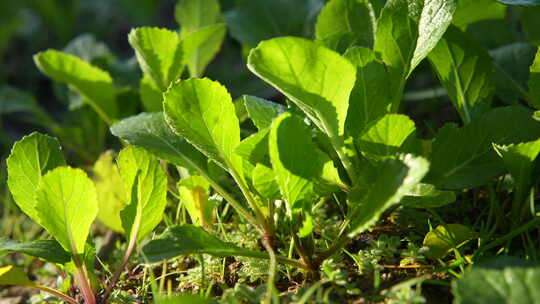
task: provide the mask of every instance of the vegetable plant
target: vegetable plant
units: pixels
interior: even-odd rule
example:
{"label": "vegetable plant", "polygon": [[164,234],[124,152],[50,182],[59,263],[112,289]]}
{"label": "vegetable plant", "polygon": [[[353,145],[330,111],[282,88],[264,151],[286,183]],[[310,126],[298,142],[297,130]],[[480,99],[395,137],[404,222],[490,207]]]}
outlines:
{"label": "vegetable plant", "polygon": [[[497,271],[475,266],[460,276],[452,269],[481,262],[492,248],[520,240],[532,247],[531,232],[539,223],[535,200],[538,183],[538,155],[540,151],[540,51],[529,45],[513,45],[490,52],[467,30],[470,25],[493,16],[469,15],[479,7],[471,1],[435,0],[389,0],[385,2],[360,0],[295,1],[302,19],[289,18],[291,4],[242,1],[224,15],[217,0],[181,0],[174,12],[180,31],[151,27],[132,28],[127,38],[142,73],[137,88],[119,86],[110,73],[74,55],[50,49],[33,57],[40,71],[79,95],[79,101],[91,108],[123,146],[115,160],[114,152],[103,153],[93,166],[93,180],[83,170],[67,166],[57,139],[35,132],[15,143],[7,161],[8,185],[16,205],[33,221],[45,229],[53,239],[19,242],[6,238],[0,239],[0,252],[24,253],[50,261],[72,277],[85,303],[106,303],[133,255],[146,264],[161,264],[165,273],[168,261],[192,254],[199,258],[204,283],[204,255],[268,260],[268,277],[264,301],[275,302],[280,264],[295,271],[306,281],[320,280],[314,287],[333,281],[341,274],[331,267],[345,252],[361,274],[373,274],[375,290],[380,289],[378,262],[402,256],[400,268],[428,259],[441,263],[444,270],[459,279],[452,286],[458,302],[474,298],[473,282],[483,275],[496,277]],[[221,82],[203,76],[225,40],[227,30],[241,45],[247,69],[274,91],[274,96],[233,95]],[[419,70],[427,70],[435,76],[457,119],[433,129],[406,112],[406,87]],[[430,216],[421,248],[412,243],[400,250],[400,237],[386,237],[352,253],[347,250],[382,219],[401,209],[421,210]],[[125,237],[125,252],[108,278],[99,278],[94,268],[95,249],[89,229],[95,219]],[[438,211],[459,200],[466,201],[470,192],[474,202],[489,201],[486,222],[480,225],[446,222]],[[16,284],[44,290],[71,303],[78,303],[75,297],[32,283],[18,267],[0,267],[0,284]],[[238,221],[259,233],[251,249],[219,236],[224,231],[222,220]],[[421,296],[410,288],[428,281],[427,275],[384,291],[390,295],[420,301]],[[322,230],[327,210],[339,210],[333,230]],[[537,268],[509,269],[510,275],[535,277]],[[486,0],[493,15],[504,14],[504,4]],[[515,77],[508,62],[526,67],[526,72]],[[500,1],[510,5],[535,5],[534,1]],[[317,13],[312,33],[304,24]],[[458,260],[448,266],[443,261],[452,253]],[[518,50],[528,54],[528,61],[513,54]],[[268,18],[276,22],[272,28],[260,21]],[[267,5],[273,9],[268,15],[261,12]],[[473,254],[462,254],[472,246],[476,246]],[[177,211],[174,217],[168,215],[169,209]]]}

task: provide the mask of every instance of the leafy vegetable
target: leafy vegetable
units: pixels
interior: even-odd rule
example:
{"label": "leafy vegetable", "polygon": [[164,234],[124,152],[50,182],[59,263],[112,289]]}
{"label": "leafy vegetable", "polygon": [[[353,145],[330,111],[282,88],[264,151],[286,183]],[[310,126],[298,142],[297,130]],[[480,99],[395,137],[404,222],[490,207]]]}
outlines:
{"label": "leafy vegetable", "polygon": [[329,48],[342,52],[351,46],[356,45],[367,47],[371,47],[374,41],[375,19],[373,9],[370,2],[365,0],[332,0],[325,5],[318,16],[316,26],[316,38],[321,41]]}
{"label": "leafy vegetable", "polygon": [[191,79],[175,83],[164,95],[164,101],[165,119],[175,132],[183,137],[203,153],[215,161],[226,169],[230,168],[242,173],[241,164],[241,158],[234,153],[234,148],[240,141],[240,133],[239,124],[231,97],[226,89],[221,85],[208,79]]}
{"label": "leafy vegetable", "polygon": [[140,148],[128,147],[121,151],[118,157],[118,167],[126,192],[130,194],[127,205],[120,214],[122,221],[122,227],[125,232],[128,239],[136,238],[139,242],[154,229],[161,220],[166,204],[167,182],[166,176],[158,161],[148,152]]}
{"label": "leafy vegetable", "polygon": [[183,50],[180,41],[180,37],[174,32],[164,29],[147,27],[135,28],[129,33],[128,38],[130,44],[135,50],[139,64],[145,75],[154,82],[154,83],[161,91],[165,91],[171,83],[178,79],[184,68],[183,61]]}
{"label": "leafy vegetable", "polygon": [[84,253],[86,241],[89,233],[90,227],[98,212],[96,191],[93,183],[82,170],[65,167],[58,167],[45,174],[37,189],[36,196],[36,205],[35,209],[40,220],[40,224],[60,243],[65,250],[75,255]]}
{"label": "leafy vegetable", "polygon": [[444,37],[437,45],[429,55],[429,59],[436,71],[439,78],[446,89],[453,104],[462,119],[465,123],[469,123],[474,118],[480,115],[488,109],[491,102],[491,97],[494,87],[491,74],[492,68],[491,60],[489,56],[478,43],[456,28],[450,27]]}
{"label": "leafy vegetable", "polygon": [[56,81],[67,84],[78,93],[82,95],[89,104],[106,123],[111,124],[113,119],[117,118],[118,108],[116,100],[116,89],[109,73],[82,60],[75,56],[54,50],[48,50],[34,55],[34,62],[42,72]]}
{"label": "leafy vegetable", "polygon": [[15,143],[7,160],[8,174],[8,186],[19,208],[35,222],[42,223],[35,208],[37,203],[35,196],[43,175],[54,168],[65,165],[65,161],[59,144],[57,140],[48,136],[36,132],[27,136]]}

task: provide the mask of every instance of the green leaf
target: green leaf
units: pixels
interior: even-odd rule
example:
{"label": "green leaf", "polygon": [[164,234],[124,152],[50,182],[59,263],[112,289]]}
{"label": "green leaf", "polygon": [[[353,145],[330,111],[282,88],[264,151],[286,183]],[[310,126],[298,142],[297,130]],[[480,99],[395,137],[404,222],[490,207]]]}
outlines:
{"label": "green leaf", "polygon": [[248,137],[239,143],[235,149],[235,152],[240,156],[254,165],[258,163],[261,163],[265,165],[270,166],[269,154],[268,149],[268,135],[270,130],[269,128],[258,132]]}
{"label": "green leaf", "polygon": [[163,113],[144,113],[119,121],[110,128],[112,134],[124,140],[133,145],[142,147],[151,152],[160,158],[168,161],[177,166],[182,166],[194,171],[206,171],[207,165],[206,157],[182,138],[176,135],[164,121]]}
{"label": "green leaf", "polygon": [[311,139],[311,133],[307,127],[300,118],[296,117],[289,113],[284,113],[274,120],[269,137],[269,150],[273,171],[281,192],[290,209],[293,211],[302,207],[304,203],[310,203],[316,196],[316,186],[322,179],[334,184],[339,184],[339,175],[330,158],[323,152],[318,149]]}
{"label": "green leaf", "polygon": [[495,149],[502,159],[506,168],[510,173],[515,182],[516,186],[517,197],[520,202],[527,194],[527,190],[531,187],[534,162],[540,152],[540,139],[530,142],[522,143],[514,145],[494,145]]}
{"label": "green leaf", "polygon": [[207,180],[200,176],[190,176],[179,181],[177,185],[181,202],[188,212],[192,220],[192,223],[197,226],[210,227],[213,221],[212,219],[212,215],[215,205],[212,201],[209,200],[209,188],[210,186]]}
{"label": "green leaf", "polygon": [[[455,9],[455,5],[454,1],[448,0],[426,0],[423,4],[409,1],[393,0],[389,0],[386,4],[378,20],[374,50],[381,53],[382,58],[385,63],[392,68],[393,78],[400,82],[409,76],[414,69],[428,54],[436,45],[443,35],[450,23]],[[397,89],[402,90],[402,85]]]}
{"label": "green leaf", "polygon": [[527,38],[530,43],[536,46],[540,46],[540,19],[537,17],[540,12],[540,7],[527,7],[521,9],[521,17],[522,29],[526,35]]}
{"label": "green leaf", "polygon": [[47,173],[42,179],[38,187],[36,194],[36,208],[37,214],[40,219],[40,225],[44,227],[62,246],[67,251],[74,255],[76,255],[84,253],[85,244],[89,233],[90,227],[97,215],[98,211],[97,197],[95,188],[93,183],[88,177],[84,171],[68,167],[59,167]]}
{"label": "green leaf", "polygon": [[540,125],[531,117],[532,113],[522,107],[505,107],[494,109],[462,128],[457,128],[451,125],[447,125],[440,130],[432,145],[431,168],[428,178],[430,182],[443,189],[453,189],[470,188],[485,184],[494,177],[503,172],[504,168],[499,158],[493,149],[491,143],[503,144],[507,145],[537,139],[540,135]]}
{"label": "green leaf", "polygon": [[487,263],[476,265],[469,269],[456,281],[452,283],[452,288],[456,304],[481,304],[485,303],[496,304],[521,304],[536,303],[540,302],[540,294],[537,288],[540,283],[540,267],[527,261],[523,261],[516,258],[504,257],[498,257]]}
{"label": "green leaf", "polygon": [[255,167],[252,172],[252,184],[256,191],[262,196],[268,199],[277,200],[281,198],[279,185],[277,184],[274,172],[272,169],[263,164],[259,163],[255,165]]}
{"label": "green leaf", "polygon": [[343,135],[348,106],[349,96],[355,82],[356,70],[350,62],[338,54],[313,42],[301,38],[285,37],[262,42],[254,49],[250,53],[248,60],[248,68],[259,77],[278,89],[304,111],[309,118],[328,136],[336,140],[339,135]]}
{"label": "green leaf", "polygon": [[231,34],[236,39],[250,47],[254,47],[261,41],[282,36],[306,36],[306,31],[312,18],[322,5],[322,1],[318,0],[275,0],[271,1],[263,0],[237,0],[234,9],[225,13],[225,18]]}
{"label": "green leaf", "polygon": [[208,254],[219,257],[236,256],[250,256],[253,251],[240,248],[231,243],[225,242],[210,234],[200,227],[189,225],[183,225],[181,226],[174,226],[167,229],[159,238],[152,240],[145,245],[142,250],[143,254],[149,262],[154,263],[181,255],[194,254]]}
{"label": "green leaf", "polygon": [[162,93],[156,85],[148,76],[144,75],[140,80],[139,93],[144,110],[150,112],[158,112],[162,111],[162,106],[163,100]]}
{"label": "green leaf", "polygon": [[34,56],[34,62],[41,71],[55,81],[65,83],[72,89],[84,97],[84,99],[98,114],[103,120],[110,124],[117,115],[118,111],[116,99],[116,90],[111,77],[108,72],[102,70],[75,56],[55,50],[48,50],[39,53]]}
{"label": "green leaf", "polygon": [[500,2],[509,5],[532,6],[536,6],[540,5],[540,0],[497,0]]}
{"label": "green leaf", "polygon": [[183,37],[182,44],[184,52],[184,60],[188,67],[191,77],[198,77],[202,76],[207,66],[217,54],[224,40],[226,31],[226,25],[222,23],[208,26],[191,32]]}
{"label": "green leaf", "polygon": [[54,240],[37,240],[21,243],[4,237],[0,237],[0,255],[7,253],[21,253],[40,258],[53,263],[64,264],[70,261],[71,257],[68,252],[66,252],[58,242]]}
{"label": "green leaf", "polygon": [[325,5],[318,16],[315,31],[316,38],[321,41],[328,47],[341,53],[350,47],[355,45],[364,46],[368,48],[372,47],[374,39],[375,21],[374,11],[369,1],[365,0],[332,0]]}
{"label": "green leaf", "polygon": [[364,155],[374,157],[394,157],[400,152],[407,152],[404,146],[406,141],[415,138],[416,128],[414,123],[410,118],[405,115],[399,114],[386,114],[386,115],[368,125],[359,137],[357,141],[358,148]]}
{"label": "green leaf", "polygon": [[14,199],[19,208],[35,222],[40,223],[41,221],[35,209],[36,204],[36,200],[35,196],[43,175],[56,167],[65,165],[65,161],[58,141],[54,138],[35,132],[24,137],[13,145],[10,155],[7,160],[8,179],[7,183]]}
{"label": "green leaf", "polygon": [[494,0],[458,0],[456,4],[456,9],[452,23],[462,30],[466,30],[467,26],[473,23],[486,20],[500,19],[504,19],[506,12],[506,7],[502,4]]}
{"label": "green leaf", "polygon": [[120,215],[122,222],[122,226],[128,239],[135,237],[139,242],[154,229],[161,220],[166,205],[167,183],[167,178],[165,173],[158,160],[148,152],[143,149],[130,146],[121,151],[117,159],[120,175],[123,181],[126,192],[130,194],[127,205],[122,211]]}
{"label": "green leaf", "polygon": [[175,7],[175,18],[181,28],[181,36],[182,38],[191,33],[202,28],[222,22],[223,18],[221,14],[220,4],[218,0],[180,0]]}
{"label": "green leaf", "polygon": [[284,106],[280,104],[256,97],[247,95],[244,95],[243,98],[245,106],[250,118],[258,129],[260,131],[269,128],[272,123],[273,119],[286,110]]}
{"label": "green leaf", "polygon": [[231,97],[226,88],[217,82],[206,79],[190,79],[175,83],[164,95],[165,120],[177,134],[183,137],[203,153],[226,169],[231,169],[242,173],[242,159],[234,153],[234,149],[240,141],[240,132],[239,123]]}
{"label": "green leaf", "polygon": [[126,191],[123,187],[119,187],[122,183],[119,171],[117,166],[113,159],[114,152],[108,151],[103,153],[95,163],[92,171],[93,173],[93,180],[95,184],[99,208],[97,218],[108,227],[118,232],[123,232],[122,223],[120,216],[120,212],[125,206],[128,200]]}
{"label": "green leaf", "polygon": [[538,48],[536,54],[534,61],[530,68],[530,74],[528,84],[530,91],[531,101],[531,105],[535,107],[536,109],[540,109],[540,48]]}
{"label": "green leaf", "polygon": [[443,38],[437,45],[429,55],[429,59],[435,69],[440,80],[447,91],[450,98],[453,104],[463,121],[467,123],[487,110],[491,102],[491,97],[494,90],[494,84],[492,80],[492,62],[489,56],[482,46],[472,39],[465,33],[454,27],[450,27]]}
{"label": "green leaf", "polygon": [[400,160],[389,159],[384,161],[377,169],[377,175],[370,185],[369,190],[365,196],[358,201],[354,201],[350,202],[352,210],[348,216],[351,222],[349,237],[352,237],[364,231],[376,222],[384,211],[390,207],[400,202],[403,197],[412,191],[422,179],[428,171],[429,164],[423,157],[415,157],[408,154],[403,156]]}
{"label": "green leaf", "polygon": [[468,227],[460,224],[448,224],[437,226],[435,229],[426,234],[422,245],[428,248],[426,256],[432,259],[442,259],[453,249],[458,248],[465,244],[469,240],[474,238],[477,234]]}
{"label": "green leaf", "polygon": [[419,183],[409,192],[403,198],[400,203],[405,206],[415,208],[436,208],[444,206],[453,202],[456,200],[456,194],[452,191],[448,191],[440,190],[436,189],[434,185],[422,183]]}
{"label": "green leaf", "polygon": [[353,47],[348,49],[344,56],[352,62],[357,67],[356,82],[350,96],[348,113],[346,121],[346,128],[349,134],[354,137],[358,136],[368,123],[380,117],[391,110],[391,93],[389,89],[390,82],[388,73],[385,65],[377,59],[377,55],[371,49],[360,47]]}
{"label": "green leaf", "polygon": [[494,73],[496,88],[496,92],[499,97],[508,103],[517,105],[520,97],[528,101],[531,101],[527,87],[527,82],[529,78],[529,67],[534,60],[535,52],[535,48],[525,43],[515,43],[503,46],[490,52],[490,55],[494,58],[493,63],[496,73]]}
{"label": "green leaf", "polygon": [[129,43],[134,49],[140,66],[146,76],[152,80],[161,91],[165,91],[169,86],[173,82],[179,78],[184,68],[183,61],[183,50],[180,42],[180,38],[177,33],[165,29],[149,27],[139,27],[131,30],[128,36]]}
{"label": "green leaf", "polygon": [[35,283],[31,281],[27,276],[22,268],[10,265],[6,266],[0,268],[0,285],[8,285],[29,286],[35,286]]}
{"label": "green leaf", "polygon": [[440,40],[450,24],[455,10],[455,0],[424,0],[424,3],[420,17],[418,27],[418,36],[414,52],[410,64],[409,75],[422,60],[427,57]]}

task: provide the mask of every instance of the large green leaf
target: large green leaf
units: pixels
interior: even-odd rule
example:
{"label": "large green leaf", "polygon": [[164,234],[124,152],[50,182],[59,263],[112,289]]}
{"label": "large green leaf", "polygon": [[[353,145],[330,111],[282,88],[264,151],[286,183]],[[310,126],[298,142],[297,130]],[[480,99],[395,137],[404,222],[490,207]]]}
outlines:
{"label": "large green leaf", "polygon": [[429,59],[434,67],[454,106],[464,122],[469,123],[473,118],[478,116],[487,110],[491,102],[491,97],[494,90],[494,85],[492,75],[493,69],[491,59],[482,46],[471,38],[465,33],[454,27],[450,27],[442,39],[429,55]]}
{"label": "large green leaf", "polygon": [[55,50],[49,50],[38,53],[34,57],[34,62],[42,72],[54,80],[60,82],[68,84],[71,88],[84,97],[86,102],[109,124],[117,117],[118,109],[116,98],[116,90],[111,77],[108,72],[102,70],[75,56]]}
{"label": "large green leaf", "polygon": [[540,48],[538,48],[536,54],[534,61],[530,68],[530,74],[528,84],[530,92],[531,99],[531,103],[536,109],[540,109]]}
{"label": "large green leaf", "polygon": [[123,187],[119,187],[122,183],[118,168],[113,159],[114,154],[111,150],[103,153],[95,163],[92,172],[97,194],[98,204],[99,205],[97,219],[110,228],[119,232],[123,232],[122,223],[120,216],[120,212],[128,201],[127,193]]}
{"label": "large green leaf", "polygon": [[180,43],[180,38],[177,33],[165,29],[149,27],[133,28],[128,36],[129,43],[134,49],[140,66],[146,76],[150,78],[161,91],[165,91],[169,86],[173,82],[180,77],[184,67],[183,60],[183,49]]}
{"label": "large green leaf", "polygon": [[153,263],[172,258],[180,255],[193,254],[199,254],[204,253],[219,257],[236,256],[252,256],[253,253],[257,254],[259,253],[240,248],[231,243],[225,242],[210,234],[200,227],[189,225],[183,225],[181,226],[174,226],[167,229],[160,237],[149,242],[143,247],[142,251],[145,257],[148,261]]}
{"label": "large green leaf", "polygon": [[281,192],[290,209],[295,210],[301,208],[304,203],[311,203],[311,200],[316,197],[317,186],[318,182],[324,179],[335,184],[339,182],[339,177],[337,171],[329,157],[324,153],[318,149],[311,139],[311,133],[303,121],[289,113],[284,113],[274,120],[269,137],[269,152],[273,170]]}
{"label": "large green leaf", "polygon": [[226,25],[223,23],[205,27],[192,32],[183,37],[182,44],[184,52],[184,59],[190,73],[191,77],[200,77],[204,72],[207,66],[215,56],[219,50],[225,37],[226,29]]}
{"label": "large green leaf", "polygon": [[455,189],[475,187],[484,184],[494,177],[503,172],[504,168],[502,163],[492,148],[492,143],[503,144],[510,144],[533,140],[540,137],[540,124],[531,118],[532,113],[522,107],[505,107],[492,110],[464,127],[460,128],[451,125],[447,125],[440,130],[432,145],[431,166],[429,180],[437,186],[444,189]]}
{"label": "large green leaf", "polygon": [[388,73],[385,65],[377,59],[377,55],[371,49],[360,47],[353,47],[348,49],[344,56],[350,60],[357,67],[356,80],[355,85],[351,93],[346,123],[346,129],[350,135],[354,137],[358,136],[365,126],[370,122],[380,117],[390,111],[391,103],[391,93],[389,89],[390,82]]}
{"label": "large green leaf", "polygon": [[452,20],[455,9],[455,0],[424,0],[424,3],[418,24],[418,36],[413,55],[411,59],[410,68],[408,72],[410,74],[414,69],[431,51],[437,44],[442,37]]}
{"label": "large green leaf", "polygon": [[453,285],[453,292],[456,304],[481,304],[485,303],[496,304],[519,304],[540,303],[540,292],[537,287],[540,285],[540,267],[536,264],[514,258],[504,257],[499,257],[489,262],[474,266],[466,271]]}
{"label": "large green leaf", "polygon": [[322,1],[318,0],[275,0],[271,1],[263,0],[237,0],[234,9],[225,13],[225,18],[232,36],[241,42],[251,47],[255,46],[261,41],[276,37],[287,36],[306,36],[306,29],[308,29],[311,22],[312,18],[322,5]]}
{"label": "large green leaf", "polygon": [[96,191],[93,183],[88,177],[84,171],[68,167],[58,167],[44,175],[38,187],[36,194],[36,208],[37,214],[40,219],[40,223],[62,246],[66,251],[70,252],[74,255],[83,254],[84,252],[86,240],[89,234],[90,226],[96,217],[98,212],[98,207]]}
{"label": "large green leaf", "polygon": [[506,12],[506,8],[503,4],[499,3],[495,0],[458,0],[456,4],[456,9],[452,23],[460,29],[465,30],[467,26],[473,23],[485,20],[500,19],[504,19]]}
{"label": "large green leaf", "polygon": [[527,87],[527,82],[529,79],[529,67],[534,59],[536,49],[525,43],[515,43],[503,46],[490,52],[490,55],[494,58],[493,63],[496,73],[494,73],[496,88],[496,94],[502,99],[511,104],[518,104],[518,98],[522,98],[528,101],[533,101],[529,95]]}
{"label": "large green leaf", "polygon": [[352,237],[364,231],[376,222],[384,211],[396,204],[419,183],[428,171],[429,165],[428,161],[421,157],[416,157],[409,154],[402,156],[401,160],[390,159],[383,162],[377,169],[377,175],[370,185],[369,190],[366,195],[359,200],[350,202],[352,210],[348,216],[351,222],[349,236]]}
{"label": "large green leaf", "polygon": [[256,97],[247,95],[244,95],[243,98],[245,107],[248,113],[250,118],[258,129],[261,130],[269,128],[274,118],[285,111],[286,109],[283,105]]}
{"label": "large green leaf", "polygon": [[325,5],[318,16],[316,26],[316,38],[321,41],[328,47],[341,53],[351,46],[356,45],[368,47],[372,47],[374,39],[375,21],[374,12],[370,2],[366,0],[332,0]]}
{"label": "large green leaf", "polygon": [[254,49],[250,53],[248,60],[248,69],[280,91],[301,108],[318,127],[332,139],[337,140],[338,136],[343,134],[345,121],[347,115],[349,96],[355,82],[356,69],[350,62],[338,54],[313,42],[301,38],[285,37],[262,42]]}
{"label": "large green leaf", "polygon": [[[455,3],[451,0],[427,0],[422,3],[411,1],[389,0],[382,11],[377,23],[376,37],[374,50],[381,53],[383,61],[393,69],[394,76],[399,82],[403,81],[428,54],[436,45],[443,35],[450,23],[455,9]],[[397,87],[401,90],[403,87]]]}
{"label": "large green leaf", "polygon": [[175,8],[175,18],[181,28],[181,34],[182,38],[191,33],[201,28],[222,22],[223,18],[221,14],[220,4],[218,0],[180,0]]}
{"label": "large green leaf", "polygon": [[242,173],[242,159],[234,153],[234,149],[240,141],[240,132],[239,123],[231,97],[226,88],[217,82],[206,79],[189,79],[174,84],[164,95],[164,108],[166,121],[176,133],[182,136],[203,153],[227,169],[232,169]]}
{"label": "large green leaf", "polygon": [[40,219],[35,209],[36,203],[35,195],[43,175],[48,171],[66,164],[59,144],[57,140],[51,137],[35,132],[15,143],[7,160],[8,179],[7,183],[14,199],[19,208],[35,222],[40,224]]}
{"label": "large green leaf", "polygon": [[122,222],[122,226],[128,239],[132,239],[136,236],[137,241],[140,241],[154,229],[161,220],[163,215],[166,204],[167,184],[167,178],[165,173],[158,160],[148,152],[141,148],[130,146],[121,151],[118,157],[118,163],[119,171],[123,181],[126,192],[130,194],[127,205],[122,211],[120,215]]}
{"label": "large green leaf", "polygon": [[55,263],[63,264],[68,262],[71,260],[71,256],[62,247],[56,240],[37,240],[21,243],[4,237],[0,237],[0,255],[7,253],[21,253],[40,258]]}
{"label": "large green leaf", "polygon": [[159,157],[172,163],[177,166],[185,167],[195,171],[206,170],[207,164],[205,156],[182,138],[176,135],[164,121],[163,113],[144,113],[119,121],[110,128],[112,134],[124,140],[133,145],[142,147]]}
{"label": "large green leaf", "polygon": [[477,234],[467,226],[459,224],[447,224],[438,226],[427,234],[426,235],[423,241],[423,246],[429,248],[425,255],[433,259],[442,259],[453,249],[458,248],[465,244],[468,241],[476,236]]}
{"label": "large green leaf", "polygon": [[527,193],[528,188],[530,188],[532,183],[532,177],[534,162],[540,152],[540,139],[529,142],[512,145],[501,145],[503,146],[496,145],[494,146],[499,155],[501,156],[506,168],[510,173],[516,184],[517,199],[522,201]]}
{"label": "large green leaf", "polygon": [[256,191],[263,197],[273,200],[277,200],[281,198],[280,193],[280,188],[276,180],[275,175],[273,170],[265,165],[258,162],[252,172],[252,184]]}
{"label": "large green leaf", "polygon": [[405,142],[415,138],[416,128],[414,122],[406,116],[401,114],[388,114],[369,124],[358,138],[357,143],[358,149],[365,155],[369,157],[396,157],[398,152],[407,152],[407,148]]}

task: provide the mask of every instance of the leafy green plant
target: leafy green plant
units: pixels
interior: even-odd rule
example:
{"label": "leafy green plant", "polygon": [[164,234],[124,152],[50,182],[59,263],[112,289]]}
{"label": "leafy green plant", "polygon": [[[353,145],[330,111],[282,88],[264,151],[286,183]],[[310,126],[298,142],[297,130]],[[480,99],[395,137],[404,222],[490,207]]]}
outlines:
{"label": "leafy green plant", "polygon": [[[241,285],[224,293],[223,302],[248,295],[268,303],[276,300],[281,273],[309,281],[324,277],[296,299],[307,303],[317,285],[332,284],[350,289],[349,296],[362,294],[346,277],[352,273],[373,275],[373,297],[386,296],[390,302],[424,302],[421,285],[430,281],[423,276],[390,288],[380,286],[384,262],[403,268],[424,267],[428,260],[440,262],[442,271],[460,277],[454,269],[484,259],[488,250],[502,245],[507,252],[513,249],[513,240],[520,235],[530,257],[536,256],[530,230],[539,226],[535,195],[538,186],[540,53],[527,43],[505,45],[493,51],[475,37],[472,27],[479,22],[503,19],[507,7],[494,1],[408,0],[369,1],[362,0],[296,1],[240,1],[223,15],[218,0],[181,0],[174,10],[181,31],[152,27],[133,28],[127,37],[143,76],[127,87],[114,78],[115,74],[89,59],[50,49],[33,57],[41,71],[76,94],[72,106],[88,105],[125,147],[114,160],[114,152],[103,153],[93,167],[93,181],[80,169],[68,168],[57,140],[35,132],[15,144],[7,161],[9,187],[16,204],[30,219],[44,228],[53,239],[18,242],[5,238],[0,239],[0,253],[15,252],[35,256],[60,265],[72,277],[86,303],[106,303],[132,256],[141,246],[140,261],[149,264],[162,263],[162,284],[167,276],[167,260],[183,267],[180,255],[197,255],[199,263],[182,282],[198,275],[202,294],[213,290],[205,281],[205,255],[213,256],[212,267],[225,267],[228,256],[248,265],[247,259],[264,260],[252,269],[269,268],[264,284],[255,289]],[[224,42],[227,28],[240,43],[248,70],[273,90],[272,100],[250,95],[235,96],[219,81],[201,78]],[[409,80],[419,72],[433,74],[456,119],[437,128],[405,113]],[[424,242],[402,244],[403,236],[380,235],[349,255],[346,262],[337,255],[349,247],[399,207],[403,209],[426,209]],[[95,251],[89,237],[91,225],[96,219],[126,238],[126,249],[111,276],[100,284],[93,266]],[[30,282],[17,267],[0,268],[0,282],[42,289],[75,304],[77,299]],[[486,217],[459,222],[460,215],[440,216],[437,209],[449,208],[454,203],[480,210]],[[0,96],[18,96],[22,103],[2,110],[8,114],[22,109],[47,118],[29,97],[4,88]],[[470,286],[482,270],[473,267],[454,284],[454,293],[465,300],[473,290]],[[248,239],[257,231],[257,240],[242,241],[228,236],[223,221],[239,222]],[[163,220],[164,232],[139,247]],[[162,287],[155,293],[157,302],[190,301],[157,296]],[[166,212],[168,201],[177,203],[175,217]],[[535,1],[499,1],[519,5],[534,5]],[[250,285],[263,277],[259,272],[246,280]],[[524,34],[534,44],[533,28]],[[147,112],[136,115],[138,105]],[[314,32],[307,27],[314,20]],[[484,7],[480,14],[470,13]]]}

